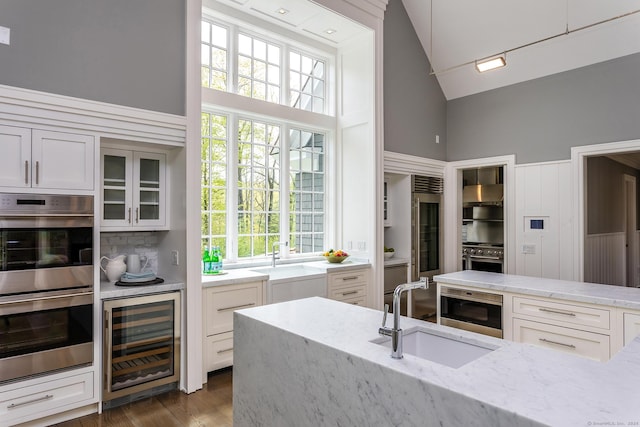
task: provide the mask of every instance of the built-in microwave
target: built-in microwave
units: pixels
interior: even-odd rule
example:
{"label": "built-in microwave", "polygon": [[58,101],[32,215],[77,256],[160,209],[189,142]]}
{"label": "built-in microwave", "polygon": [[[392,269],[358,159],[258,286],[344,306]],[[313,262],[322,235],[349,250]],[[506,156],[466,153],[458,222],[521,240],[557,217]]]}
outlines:
{"label": "built-in microwave", "polygon": [[483,334],[499,338],[503,338],[502,323],[502,295],[456,288],[441,286],[440,291],[440,324]]}

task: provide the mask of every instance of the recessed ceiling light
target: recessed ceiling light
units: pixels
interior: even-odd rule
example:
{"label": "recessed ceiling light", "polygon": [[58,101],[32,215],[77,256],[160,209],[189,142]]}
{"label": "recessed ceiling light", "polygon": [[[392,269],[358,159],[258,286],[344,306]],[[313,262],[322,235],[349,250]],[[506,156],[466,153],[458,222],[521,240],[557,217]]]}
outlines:
{"label": "recessed ceiling light", "polygon": [[491,58],[487,60],[476,61],[475,65],[477,70],[480,72],[484,72],[498,68],[506,66],[506,56],[499,56],[497,57]]}
{"label": "recessed ceiling light", "polygon": [[275,11],[279,14],[284,15],[290,12],[288,11],[290,10],[288,10],[284,8],[280,8]]}
{"label": "recessed ceiling light", "polygon": [[338,31],[334,29],[327,29],[326,28],[325,33],[330,35],[335,33]]}

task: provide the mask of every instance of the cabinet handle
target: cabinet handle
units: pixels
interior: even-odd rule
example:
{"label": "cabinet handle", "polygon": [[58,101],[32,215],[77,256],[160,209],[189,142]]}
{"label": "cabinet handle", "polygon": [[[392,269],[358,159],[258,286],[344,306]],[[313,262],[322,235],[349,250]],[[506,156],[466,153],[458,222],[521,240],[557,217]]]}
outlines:
{"label": "cabinet handle", "polygon": [[136,207],[135,212],[135,220],[136,224],[139,223],[139,209],[140,208]]}
{"label": "cabinet handle", "polygon": [[29,162],[27,161],[25,161],[25,184],[28,184],[29,166]]}
{"label": "cabinet handle", "polygon": [[354,280],[358,279],[358,276],[348,276],[350,277],[345,277],[341,279],[344,281]]}
{"label": "cabinet handle", "polygon": [[256,304],[254,303],[249,303],[251,304],[246,304],[235,306],[230,307],[222,308],[217,309],[218,313],[219,312],[234,310],[253,306]]}
{"label": "cabinet handle", "polygon": [[563,343],[546,339],[544,338],[539,338],[539,341],[547,343],[552,344],[558,345],[574,349],[577,347],[575,345]]}
{"label": "cabinet handle", "polygon": [[7,406],[8,409],[14,409],[18,407],[51,399],[55,396],[51,395],[47,394],[47,395],[26,401],[18,403],[14,403]]}
{"label": "cabinet handle", "polygon": [[36,161],[36,185],[40,184],[39,183],[39,161]]}
{"label": "cabinet handle", "polygon": [[357,294],[358,292],[356,289],[355,291],[351,291],[342,293],[343,296],[354,295],[352,294]]}
{"label": "cabinet handle", "polygon": [[131,224],[131,218],[132,210],[129,206],[128,211],[128,223]]}
{"label": "cabinet handle", "polygon": [[559,314],[568,316],[575,317],[576,315],[576,314],[572,312],[568,312],[548,309],[544,308],[539,308],[539,311],[551,313],[555,314]]}
{"label": "cabinet handle", "polygon": [[228,352],[233,351],[233,347],[229,348],[220,350],[217,351],[217,354],[220,354]]}

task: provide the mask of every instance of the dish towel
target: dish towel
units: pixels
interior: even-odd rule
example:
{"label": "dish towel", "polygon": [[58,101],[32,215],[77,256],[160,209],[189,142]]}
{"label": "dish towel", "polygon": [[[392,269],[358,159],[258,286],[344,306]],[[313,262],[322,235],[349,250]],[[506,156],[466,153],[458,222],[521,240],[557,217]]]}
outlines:
{"label": "dish towel", "polygon": [[155,274],[153,272],[149,272],[133,273],[125,272],[121,277],[121,279],[130,280],[142,279],[151,278],[155,278]]}

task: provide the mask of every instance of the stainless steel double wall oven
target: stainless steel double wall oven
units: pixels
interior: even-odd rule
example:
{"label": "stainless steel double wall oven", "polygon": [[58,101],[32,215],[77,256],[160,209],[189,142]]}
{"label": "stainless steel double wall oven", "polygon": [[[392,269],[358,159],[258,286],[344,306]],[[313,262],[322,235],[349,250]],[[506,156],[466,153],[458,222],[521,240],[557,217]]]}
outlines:
{"label": "stainless steel double wall oven", "polygon": [[94,278],[93,253],[94,202],[92,196],[14,194],[0,193],[0,383],[30,376],[91,363],[93,359],[93,288]]}

